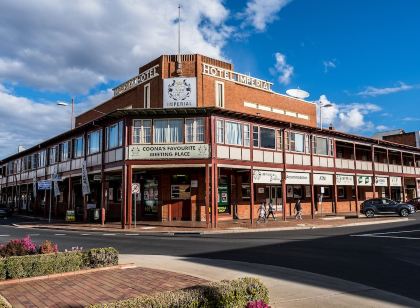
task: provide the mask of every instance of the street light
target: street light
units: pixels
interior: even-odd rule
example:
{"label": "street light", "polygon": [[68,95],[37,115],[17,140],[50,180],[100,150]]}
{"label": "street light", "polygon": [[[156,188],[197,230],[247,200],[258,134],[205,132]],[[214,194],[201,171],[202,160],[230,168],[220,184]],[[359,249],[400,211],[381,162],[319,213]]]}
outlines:
{"label": "street light", "polygon": [[323,104],[320,100],[319,102],[319,110],[320,122],[320,126],[321,130],[323,129],[322,122],[322,108],[328,108],[333,107],[333,105],[329,103]]}
{"label": "street light", "polygon": [[[70,119],[71,129],[75,128],[74,127],[74,100],[72,97],[71,102],[71,117]],[[58,102],[57,105],[60,106],[65,107],[69,106],[69,104],[64,102]]]}

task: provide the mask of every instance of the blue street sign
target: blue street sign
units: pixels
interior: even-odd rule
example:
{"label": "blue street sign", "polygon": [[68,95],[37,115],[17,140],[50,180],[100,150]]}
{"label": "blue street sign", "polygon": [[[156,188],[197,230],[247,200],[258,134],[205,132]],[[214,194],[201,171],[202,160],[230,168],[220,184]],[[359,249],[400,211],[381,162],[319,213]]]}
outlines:
{"label": "blue street sign", "polygon": [[49,180],[40,180],[42,181],[38,181],[38,190],[50,190],[51,188],[51,181]]}

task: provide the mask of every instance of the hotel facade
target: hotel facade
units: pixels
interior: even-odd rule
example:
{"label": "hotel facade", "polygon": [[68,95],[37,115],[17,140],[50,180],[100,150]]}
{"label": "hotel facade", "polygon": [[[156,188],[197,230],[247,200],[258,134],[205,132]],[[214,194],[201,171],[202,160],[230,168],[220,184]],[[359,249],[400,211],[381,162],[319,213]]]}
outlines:
{"label": "hotel facade", "polygon": [[221,220],[247,219],[254,223],[259,205],[264,202],[273,204],[278,216],[284,219],[294,215],[294,204],[298,198],[302,201],[303,215],[312,218],[328,215],[357,215],[362,201],[374,197],[387,197],[396,200],[406,200],[420,195],[420,148],[348,134],[331,129],[319,129],[316,124],[316,104],[274,92],[270,82],[235,72],[232,64],[200,55],[164,55],[139,68],[139,74],[114,89],[114,97],[75,118],[75,128],[0,161],[0,203],[9,205],[19,212],[32,215],[81,221],[120,222],[123,228],[130,228],[134,221],[202,221],[215,228]]}

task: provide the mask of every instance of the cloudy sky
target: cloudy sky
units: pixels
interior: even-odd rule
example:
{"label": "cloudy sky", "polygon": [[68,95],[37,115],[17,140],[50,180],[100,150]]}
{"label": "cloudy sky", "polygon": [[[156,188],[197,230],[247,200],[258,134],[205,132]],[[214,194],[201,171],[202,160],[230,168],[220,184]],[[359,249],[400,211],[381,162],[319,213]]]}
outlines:
{"label": "cloudy sky", "polygon": [[[234,62],[236,71],[273,81],[275,91],[284,93],[286,89],[299,87],[312,93],[308,100],[332,103],[333,107],[324,110],[324,123],[331,123],[340,130],[369,136],[379,130],[403,128],[408,131],[420,128],[420,56],[420,37],[417,32],[420,27],[420,2],[415,0],[372,0],[368,1],[302,0],[180,0],[182,7],[182,53],[200,53]],[[3,0],[0,4],[0,159],[15,152],[18,145],[30,146],[70,128],[70,109],[57,106],[57,102],[69,102],[72,96],[76,101],[76,114],[111,97],[113,87],[135,75],[139,66],[159,55],[176,52],[176,37],[177,1],[171,0],[63,0],[13,1]]]}

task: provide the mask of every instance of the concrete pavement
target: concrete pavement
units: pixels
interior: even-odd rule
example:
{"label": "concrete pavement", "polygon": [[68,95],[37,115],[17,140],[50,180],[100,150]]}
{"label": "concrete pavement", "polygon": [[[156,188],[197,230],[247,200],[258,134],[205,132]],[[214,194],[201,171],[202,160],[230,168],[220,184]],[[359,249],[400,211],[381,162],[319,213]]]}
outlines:
{"label": "concrete pavement", "polygon": [[121,254],[120,263],[133,263],[138,266],[166,270],[189,275],[213,281],[249,276],[260,278],[270,290],[270,302],[273,307],[379,307],[420,307],[420,302],[395,294],[364,285],[322,275],[282,267],[235,261],[219,260],[199,258],[166,256],[160,255],[141,255]]}

